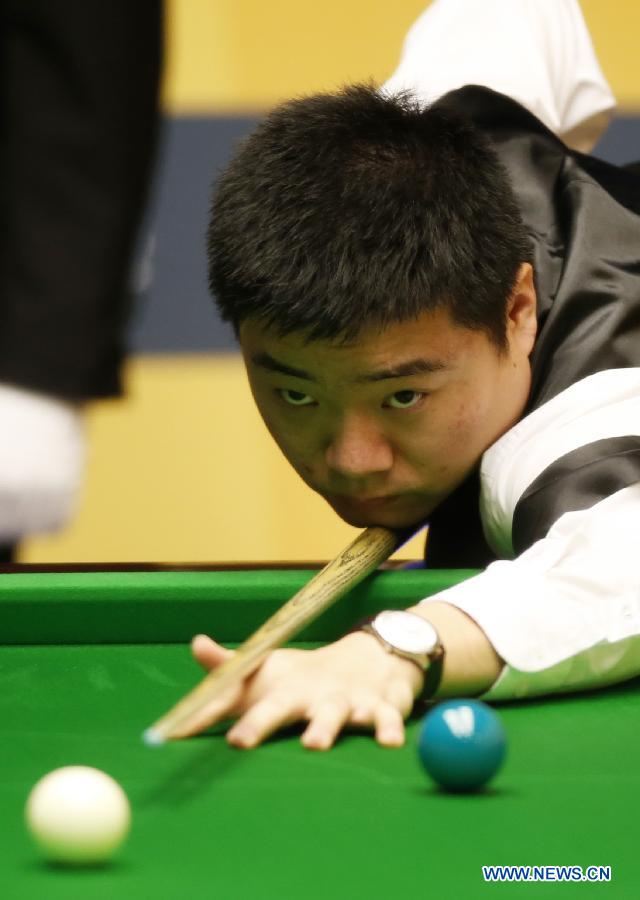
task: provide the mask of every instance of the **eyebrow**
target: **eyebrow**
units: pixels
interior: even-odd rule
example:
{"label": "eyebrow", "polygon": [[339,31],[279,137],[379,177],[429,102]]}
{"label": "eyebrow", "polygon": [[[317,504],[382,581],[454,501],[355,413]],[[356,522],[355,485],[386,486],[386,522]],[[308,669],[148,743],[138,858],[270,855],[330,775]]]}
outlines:
{"label": "eyebrow", "polygon": [[[354,379],[355,383],[370,383],[423,374],[430,374],[451,368],[445,361],[437,359],[417,358],[399,364],[360,375]],[[275,372],[313,382],[318,380],[307,371],[284,364],[265,352],[252,355],[251,361],[254,365],[271,372]]]}

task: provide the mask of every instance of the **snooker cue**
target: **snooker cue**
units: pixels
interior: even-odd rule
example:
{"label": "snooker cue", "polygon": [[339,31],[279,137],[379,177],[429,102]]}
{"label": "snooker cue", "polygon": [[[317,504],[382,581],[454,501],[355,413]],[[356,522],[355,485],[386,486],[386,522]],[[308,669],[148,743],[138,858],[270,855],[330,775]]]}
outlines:
{"label": "snooker cue", "polygon": [[159,745],[176,736],[176,733],[196,724],[208,706],[228,688],[254,672],[272,650],[279,647],[374,570],[414,534],[417,529],[393,531],[382,527],[369,527],[355,538],[334,560],[330,562],[243,643],[232,656],[209,674],[166,714],[144,732],[143,739],[149,745]]}

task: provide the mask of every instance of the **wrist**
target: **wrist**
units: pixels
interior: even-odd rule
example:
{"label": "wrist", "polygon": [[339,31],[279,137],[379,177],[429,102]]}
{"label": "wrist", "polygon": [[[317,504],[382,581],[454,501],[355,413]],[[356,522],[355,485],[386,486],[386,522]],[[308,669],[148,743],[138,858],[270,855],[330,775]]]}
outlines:
{"label": "wrist", "polygon": [[421,603],[409,610],[435,626],[447,651],[441,687],[438,692],[438,697],[467,696],[477,696],[488,690],[500,675],[504,662],[481,627],[465,612],[450,603],[435,600]]}
{"label": "wrist", "polygon": [[408,663],[418,670],[422,678],[422,686],[419,692],[421,699],[429,699],[437,692],[442,675],[444,660],[444,649],[437,630],[431,622],[409,610],[395,610],[382,611],[361,625],[362,630],[376,639],[387,653]]}
{"label": "wrist", "polygon": [[349,632],[341,641],[348,642],[353,652],[358,654],[367,668],[385,676],[385,680],[390,681],[400,678],[408,683],[411,689],[414,699],[420,695],[424,684],[424,672],[413,662],[388,652],[374,635],[361,630]]}

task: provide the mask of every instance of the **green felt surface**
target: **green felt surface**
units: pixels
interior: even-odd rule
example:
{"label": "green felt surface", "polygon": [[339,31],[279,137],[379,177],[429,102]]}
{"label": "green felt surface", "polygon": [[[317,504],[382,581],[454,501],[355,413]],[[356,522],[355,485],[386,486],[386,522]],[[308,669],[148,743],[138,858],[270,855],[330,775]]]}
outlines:
{"label": "green felt surface", "polygon": [[[2,894],[12,900],[72,898],[263,898],[278,900],[406,897],[473,898],[501,892],[518,897],[637,897],[640,871],[637,848],[637,799],[640,783],[637,755],[637,685],[583,697],[501,707],[509,741],[509,758],[491,790],[481,796],[446,796],[434,789],[420,770],[415,751],[417,722],[410,723],[408,744],[400,750],[382,750],[367,735],[347,735],[330,754],[304,751],[296,730],[252,752],[229,749],[220,733],[152,749],[142,746],[139,733],[200,674],[184,648],[176,646],[5,647],[0,652],[3,735],[0,744],[0,819],[3,837]],[[88,764],[110,772],[126,789],[133,807],[132,837],[112,865],[97,871],[69,871],[42,864],[22,825],[22,810],[30,786],[47,770],[67,764]],[[612,865],[612,884],[484,885],[480,868],[482,864]]]}
{"label": "green felt surface", "polygon": [[[640,860],[637,848],[638,746],[638,682],[588,695],[500,706],[509,741],[508,760],[489,791],[479,796],[448,796],[437,791],[421,771],[415,749],[418,720],[409,722],[407,746],[397,750],[381,749],[368,735],[348,733],[330,753],[312,753],[301,748],[298,727],[252,752],[229,749],[220,728],[205,736],[152,749],[141,744],[141,733],[199,680],[201,672],[191,659],[185,642],[195,630],[210,630],[225,641],[241,640],[313,573],[242,573],[217,580],[218,573],[103,573],[0,576],[0,763],[0,827],[3,838],[0,885],[7,900],[113,900],[190,900],[196,898],[274,900],[394,900],[398,898],[482,898],[488,894],[521,897],[639,897]],[[123,785],[133,805],[133,830],[128,842],[112,865],[94,871],[70,871],[45,865],[31,844],[21,819],[29,789],[48,770],[70,764],[92,765],[109,773]],[[331,639],[356,619],[378,607],[407,605],[470,574],[466,572],[383,572],[338,603],[315,633],[318,640]],[[485,865],[611,865],[614,879],[608,884],[484,884],[480,868]]]}

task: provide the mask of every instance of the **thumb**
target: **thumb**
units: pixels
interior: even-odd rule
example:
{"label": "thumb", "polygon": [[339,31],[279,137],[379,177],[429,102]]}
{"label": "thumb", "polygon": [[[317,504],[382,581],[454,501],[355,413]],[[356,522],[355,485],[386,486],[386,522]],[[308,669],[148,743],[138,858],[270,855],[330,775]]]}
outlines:
{"label": "thumb", "polygon": [[195,636],[191,643],[191,648],[193,656],[200,665],[207,670],[211,670],[216,668],[233,655],[233,651],[226,649],[205,635],[201,634]]}

